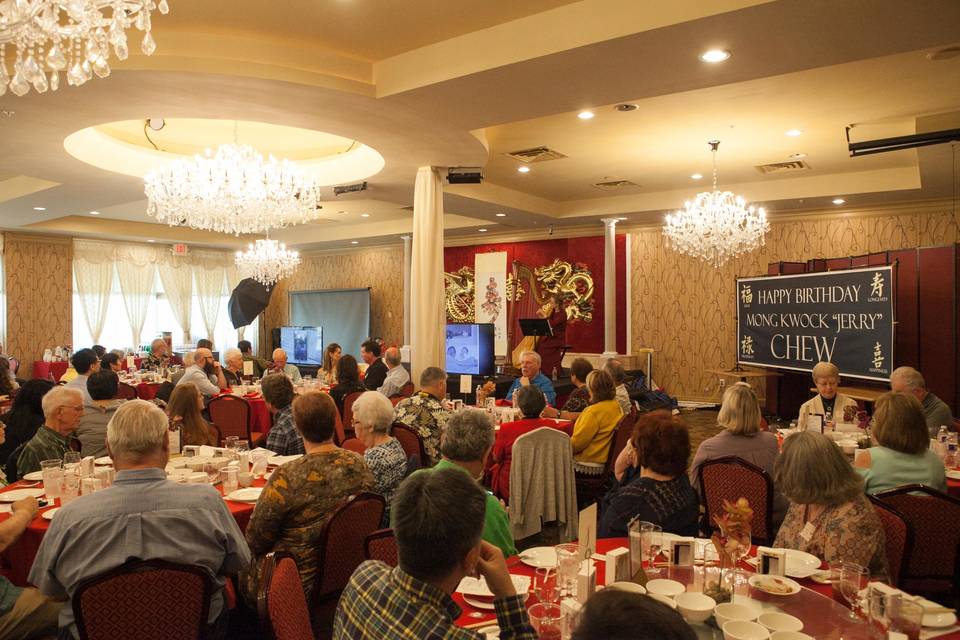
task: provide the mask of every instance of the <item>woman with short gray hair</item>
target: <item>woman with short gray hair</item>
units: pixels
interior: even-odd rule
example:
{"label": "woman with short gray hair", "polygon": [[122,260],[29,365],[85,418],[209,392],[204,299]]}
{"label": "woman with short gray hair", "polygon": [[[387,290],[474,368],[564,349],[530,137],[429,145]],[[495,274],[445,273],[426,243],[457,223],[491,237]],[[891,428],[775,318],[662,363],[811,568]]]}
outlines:
{"label": "woman with short gray hair", "polygon": [[399,441],[390,435],[390,430],[393,420],[393,405],[387,397],[377,391],[366,391],[353,404],[353,426],[358,439],[367,447],[364,453],[364,459],[374,478],[374,491],[384,497],[386,505],[383,523],[388,523],[390,503],[396,490],[407,473],[407,455]]}
{"label": "woman with short gray hair", "polygon": [[863,481],[834,442],[819,432],[805,431],[788,436],[775,466],[774,483],[791,503],[773,546],[796,549],[810,553],[828,563],[843,561],[853,562],[869,568],[872,575],[886,574],[887,564],[885,553],[884,531],[872,505],[865,496]]}

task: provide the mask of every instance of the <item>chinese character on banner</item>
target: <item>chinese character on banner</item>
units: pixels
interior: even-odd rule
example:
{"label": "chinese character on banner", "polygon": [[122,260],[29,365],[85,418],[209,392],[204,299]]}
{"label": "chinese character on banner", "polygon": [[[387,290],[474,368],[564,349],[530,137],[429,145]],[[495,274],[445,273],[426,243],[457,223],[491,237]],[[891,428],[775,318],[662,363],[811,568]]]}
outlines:
{"label": "chinese character on banner", "polygon": [[880,342],[876,342],[875,344],[873,356],[873,362],[874,368],[878,369],[882,368],[883,363],[885,359],[882,353],[882,348]]}
{"label": "chinese character on banner", "polygon": [[741,352],[745,355],[754,355],[753,338],[750,336],[744,336],[741,342]]}

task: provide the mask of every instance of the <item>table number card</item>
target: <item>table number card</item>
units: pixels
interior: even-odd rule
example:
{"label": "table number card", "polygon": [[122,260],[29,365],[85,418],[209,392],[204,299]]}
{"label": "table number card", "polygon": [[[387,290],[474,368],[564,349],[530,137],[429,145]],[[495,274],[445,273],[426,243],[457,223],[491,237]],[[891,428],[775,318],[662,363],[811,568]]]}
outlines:
{"label": "table number card", "polygon": [[472,383],[472,375],[460,375],[460,394],[469,394],[473,392]]}
{"label": "table number card", "polygon": [[806,430],[822,433],[824,432],[824,416],[821,414],[808,414],[806,418]]}
{"label": "table number card", "polygon": [[605,584],[609,585],[615,582],[630,580],[630,565],[629,550],[625,547],[619,547],[606,553],[605,572]]}
{"label": "table number card", "polygon": [[134,369],[136,368],[134,356],[130,355],[129,355],[127,356],[126,357],[126,366],[128,370],[130,369]]}
{"label": "table number card", "polygon": [[767,547],[758,547],[757,552],[757,574],[785,576],[786,560],[786,552],[782,549],[775,549]]}
{"label": "table number card", "polygon": [[694,537],[681,537],[669,540],[669,559],[671,564],[675,566],[692,566],[694,562]]}
{"label": "table number card", "polygon": [[242,371],[244,376],[254,376],[254,364],[252,360],[247,360],[243,362],[243,367]]}
{"label": "table number card", "polygon": [[597,516],[597,503],[593,503],[579,513],[578,536],[578,542],[581,563],[584,559],[589,560],[596,548]]}

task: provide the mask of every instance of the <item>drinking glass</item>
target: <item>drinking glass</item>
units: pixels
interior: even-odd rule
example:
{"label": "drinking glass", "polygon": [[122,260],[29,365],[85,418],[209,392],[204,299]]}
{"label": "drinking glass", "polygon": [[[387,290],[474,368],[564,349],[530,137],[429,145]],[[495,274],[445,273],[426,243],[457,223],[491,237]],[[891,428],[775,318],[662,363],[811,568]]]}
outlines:
{"label": "drinking glass", "polygon": [[235,449],[239,440],[239,436],[227,436],[224,440],[223,444],[228,458],[234,458]]}
{"label": "drinking glass", "polygon": [[82,478],[81,491],[82,489],[82,495],[89,495],[104,488],[101,479],[94,477]]}
{"label": "drinking glass", "polygon": [[654,568],[654,564],[662,548],[662,526],[647,522],[641,522],[641,541],[642,549],[645,553],[648,564],[648,575],[659,575],[659,570]]}
{"label": "drinking glass", "polygon": [[74,464],[64,465],[62,490],[60,496],[61,506],[64,506],[79,496],[80,486],[79,463]]}
{"label": "drinking glass", "polygon": [[82,459],[80,452],[71,451],[67,451],[64,455],[63,460],[64,466],[71,464],[79,464]]}
{"label": "drinking glass", "polygon": [[[851,609],[849,616],[851,620],[857,620],[860,607],[860,591],[866,585],[869,575],[867,568],[853,562],[841,562],[838,581],[833,583],[834,593],[838,591],[843,600]],[[831,565],[831,573],[835,566]]]}
{"label": "drinking glass", "polygon": [[558,584],[558,574],[557,567],[541,567],[536,569],[533,582],[534,588],[534,592],[539,602],[548,603],[558,603],[560,595]]}
{"label": "drinking glass", "polygon": [[886,594],[872,587],[868,590],[866,602],[866,611],[869,622],[875,635],[879,635],[879,637],[886,638],[889,624],[889,620],[887,611],[888,599]]}
{"label": "drinking glass", "polygon": [[41,461],[41,468],[44,491],[51,500],[59,498],[62,492],[63,472],[62,461],[58,459]]}
{"label": "drinking glass", "polygon": [[578,543],[566,543],[555,546],[557,556],[558,578],[559,587],[561,591],[571,596],[576,596],[577,576],[580,565],[580,551]]}
{"label": "drinking glass", "polygon": [[537,633],[540,640],[561,640],[561,610],[559,605],[550,603],[539,603],[532,606],[528,609],[528,615],[532,626]]}
{"label": "drinking glass", "polygon": [[919,640],[922,626],[923,608],[916,602],[900,597],[893,597],[887,610],[889,622],[889,631],[906,634],[908,640]]}
{"label": "drinking glass", "polygon": [[112,486],[115,475],[115,471],[113,467],[97,467],[95,470],[95,476],[101,483],[103,488]]}
{"label": "drinking glass", "polygon": [[224,495],[228,495],[232,492],[237,490],[239,486],[238,477],[238,471],[236,467],[227,467],[222,470],[222,486]]}
{"label": "drinking glass", "polygon": [[641,525],[644,523],[639,518],[635,518],[628,523],[628,530],[629,552],[631,568],[631,576],[635,576],[641,570],[643,561],[643,551]]}
{"label": "drinking glass", "polygon": [[203,463],[203,471],[207,474],[209,483],[214,484],[218,481],[220,475],[220,471],[216,463],[208,461]]}

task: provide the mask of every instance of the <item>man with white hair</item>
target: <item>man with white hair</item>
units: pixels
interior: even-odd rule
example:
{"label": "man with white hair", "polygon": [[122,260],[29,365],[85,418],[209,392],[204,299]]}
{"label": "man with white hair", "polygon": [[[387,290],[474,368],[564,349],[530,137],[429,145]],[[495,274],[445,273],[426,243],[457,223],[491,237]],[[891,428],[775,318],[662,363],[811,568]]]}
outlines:
{"label": "man with white hair", "polygon": [[169,364],[170,356],[168,352],[168,346],[165,340],[161,338],[156,338],[151,343],[151,348],[150,355],[146,358],[142,360],[141,364],[142,368],[147,369],[151,367],[160,367]]}
{"label": "man with white hair", "polygon": [[182,377],[177,381],[177,385],[187,382],[193,383],[204,396],[213,396],[219,394],[220,390],[228,386],[219,362],[214,359],[211,351],[206,348],[198,348],[194,353],[194,363],[186,368]]}
{"label": "man with white hair", "polygon": [[395,347],[389,347],[384,354],[384,361],[388,368],[387,374],[382,385],[375,390],[388,397],[400,394],[404,386],[410,382],[410,376],[406,369],[402,366],[400,350]]}
{"label": "man with white hair", "polygon": [[521,377],[515,379],[507,393],[507,399],[511,399],[515,391],[519,390],[520,386],[527,386],[532,384],[540,388],[546,398],[549,405],[554,406],[556,403],[556,393],[553,387],[551,380],[541,372],[541,358],[539,354],[534,351],[526,351],[520,354],[521,372]]}
{"label": "man with white hair", "polygon": [[27,443],[21,452],[17,462],[17,471],[18,477],[41,469],[41,460],[62,459],[65,453],[70,449],[71,435],[77,427],[84,412],[84,400],[79,390],[65,386],[57,386],[44,395],[41,402],[45,420],[36,433]]}
{"label": "man with white hair", "polygon": [[[114,484],[108,489],[84,496],[61,507],[42,541],[28,580],[49,597],[57,599],[72,598],[79,584],[87,579],[117,567],[132,559],[156,559],[204,568],[214,580],[209,611],[207,637],[223,637],[226,627],[227,610],[223,591],[226,578],[236,574],[250,562],[250,553],[242,533],[219,493],[209,484],[178,484],[166,478],[165,469],[169,455],[168,422],[163,411],[148,401],[131,400],[118,409],[107,428],[107,446],[117,472]],[[77,635],[72,606],[64,606],[59,615],[60,637]]]}
{"label": "man with white hair", "polygon": [[934,394],[927,389],[925,381],[921,373],[917,370],[908,366],[902,366],[892,372],[890,378],[890,387],[893,392],[911,394],[915,396],[922,404],[930,437],[935,438],[941,426],[947,426],[948,430],[954,430],[953,419],[949,406]]}
{"label": "man with white hair", "polygon": [[288,357],[284,349],[278,348],[273,351],[273,365],[270,370],[273,373],[283,373],[294,383],[300,382],[302,378],[299,369],[294,365],[288,363]]}
{"label": "man with white hair", "polygon": [[241,351],[237,348],[228,348],[224,354],[224,361],[226,365],[223,372],[227,386],[242,385],[243,365],[243,357]]}

